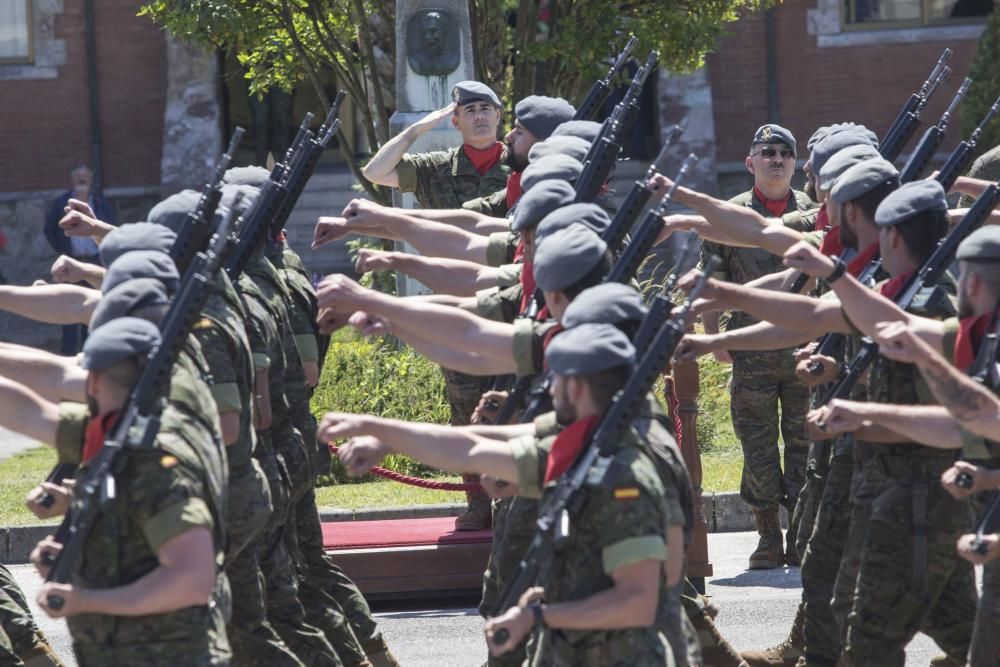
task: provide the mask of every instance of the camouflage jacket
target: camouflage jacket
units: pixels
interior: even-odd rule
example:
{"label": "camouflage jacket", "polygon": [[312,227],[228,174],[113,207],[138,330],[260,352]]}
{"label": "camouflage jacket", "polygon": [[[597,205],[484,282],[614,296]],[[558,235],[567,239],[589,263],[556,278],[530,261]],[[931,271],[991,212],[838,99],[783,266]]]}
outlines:
{"label": "camouflage jacket", "polygon": [[[969,177],[981,179],[993,182],[1000,180],[1000,146],[996,146],[987,151],[975,160],[968,174]],[[959,198],[958,207],[969,207],[974,202],[974,198],[964,194]]]}
{"label": "camouflage jacket", "polygon": [[460,208],[466,202],[504,189],[511,170],[506,164],[506,150],[497,162],[485,175],[480,175],[466,155],[463,147],[459,145],[446,151],[412,154],[405,154],[396,167],[400,192],[413,192],[421,207],[427,209],[447,209]]}

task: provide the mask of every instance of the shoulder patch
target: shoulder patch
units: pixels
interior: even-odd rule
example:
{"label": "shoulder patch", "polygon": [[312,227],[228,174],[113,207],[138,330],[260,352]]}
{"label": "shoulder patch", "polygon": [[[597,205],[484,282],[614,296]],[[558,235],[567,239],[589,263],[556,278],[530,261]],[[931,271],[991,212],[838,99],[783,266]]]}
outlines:
{"label": "shoulder patch", "polygon": [[620,487],[614,489],[613,494],[614,499],[617,501],[633,500],[639,498],[640,493],[638,487]]}
{"label": "shoulder patch", "polygon": [[179,459],[172,455],[164,455],[160,460],[160,465],[164,468],[168,469],[174,467],[179,463]]}
{"label": "shoulder patch", "polygon": [[194,323],[192,329],[197,331],[198,330],[203,330],[212,328],[214,324],[211,319],[204,317]]}

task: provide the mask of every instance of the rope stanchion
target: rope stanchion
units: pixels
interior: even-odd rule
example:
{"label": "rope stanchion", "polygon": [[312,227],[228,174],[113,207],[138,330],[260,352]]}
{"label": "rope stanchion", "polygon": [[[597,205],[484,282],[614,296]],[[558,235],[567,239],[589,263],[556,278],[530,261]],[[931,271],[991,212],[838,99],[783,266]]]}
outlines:
{"label": "rope stanchion", "polygon": [[669,393],[668,399],[670,403],[670,409],[673,419],[675,431],[675,438],[679,446],[683,439],[683,425],[679,413],[679,402],[676,396],[676,393],[671,385],[671,390]]}
{"label": "rope stanchion", "polygon": [[[378,466],[374,466],[369,471],[378,476],[404,484],[421,488],[436,490],[453,491],[459,492],[480,490],[481,486],[479,483],[464,483],[440,482],[407,475],[386,469]],[[332,454],[336,455],[340,447],[333,444],[328,444],[329,448]]]}

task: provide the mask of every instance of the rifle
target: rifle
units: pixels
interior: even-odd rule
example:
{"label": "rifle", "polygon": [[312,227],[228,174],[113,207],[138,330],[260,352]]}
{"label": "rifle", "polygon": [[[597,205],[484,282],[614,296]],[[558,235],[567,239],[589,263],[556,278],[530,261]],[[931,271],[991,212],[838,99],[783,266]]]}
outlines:
{"label": "rifle", "polygon": [[[958,246],[965,237],[980,226],[1000,200],[1000,183],[993,183],[979,196],[962,220],[944,237],[939,241],[937,247],[925,261],[917,272],[904,286],[893,302],[903,310],[907,310],[921,291],[926,288],[933,287],[947,268]],[[849,364],[846,370],[830,388],[819,405],[825,405],[835,398],[845,398],[861,376],[878,355],[878,345],[866,336],[862,341],[861,348]]]}
{"label": "rifle", "polygon": [[[61,484],[62,480],[73,478],[78,466],[72,463],[57,463],[50,472],[45,481],[52,484]],[[46,508],[51,508],[55,501],[55,497],[45,491],[38,501],[38,504]]]}
{"label": "rifle", "polygon": [[961,142],[953,151],[940,170],[936,178],[948,193],[960,175],[966,172],[974,157],[974,150],[979,139],[986,126],[1000,110],[1000,97],[998,97],[969,138]]}
{"label": "rifle", "polygon": [[227,148],[218,161],[209,183],[205,185],[196,208],[189,213],[185,222],[179,231],[170,253],[180,274],[184,274],[196,254],[206,247],[212,232],[212,223],[215,212],[222,196],[223,178],[231,163],[236,150],[244,134],[243,127],[235,127]]}
{"label": "rifle", "polygon": [[[297,144],[290,148],[283,161],[275,165],[268,180],[264,185],[251,210],[245,217],[246,221],[237,246],[227,262],[226,271],[231,279],[236,280],[255,252],[267,238],[274,238],[283,228],[298,198],[315,169],[318,159],[342,124],[335,118],[337,107],[333,107],[316,135],[301,126]],[[344,97],[338,93],[338,102]]]}
{"label": "rifle", "polygon": [[667,154],[684,130],[680,126],[674,125],[670,130],[657,157],[650,165],[644,176],[634,182],[608,228],[602,236],[612,253],[616,254],[638,216],[646,207],[652,194],[652,190],[649,186],[650,181],[655,177],[666,160]]}
{"label": "rifle", "polygon": [[[834,332],[826,334],[820,339],[814,355],[832,357],[843,342],[843,334]],[[881,269],[882,262],[880,257],[875,257],[865,268],[858,277],[858,281],[862,284],[870,287],[874,285],[875,277]],[[824,369],[822,364],[816,361],[808,363],[808,370],[811,375],[817,376],[822,375]]]}
{"label": "rifle", "polygon": [[953,53],[951,49],[946,48],[943,52],[931,73],[925,81],[918,92],[912,94],[880,143],[880,151],[883,157],[891,162],[895,161],[915,133],[920,124],[920,113],[937,88],[950,74],[951,70],[946,64]]}
{"label": "rifle", "polygon": [[578,203],[593,201],[608,178],[617,159],[623,138],[631,127],[637,116],[638,108],[638,100],[647,78],[656,67],[660,55],[654,50],[648,55],[646,63],[638,70],[623,98],[604,122],[601,132],[592,145],[585,160],[583,170],[576,182],[576,196],[574,201]]}
{"label": "rifle", "polygon": [[[568,537],[571,517],[579,513],[587,500],[588,492],[585,486],[588,479],[600,479],[602,485],[613,484],[618,472],[615,462],[619,441],[644,406],[648,394],[684,336],[692,303],[702,291],[707,277],[717,267],[718,259],[713,257],[706,263],[701,280],[691,291],[685,301],[660,328],[623,388],[616,396],[574,464],[558,481],[555,488],[540,508],[535,534],[519,565],[517,575],[504,591],[494,617],[512,606],[536,579],[542,562],[553,558],[558,548]],[[503,628],[496,633],[495,641],[501,645],[509,639],[509,633]]]}
{"label": "rifle", "polygon": [[665,194],[656,207],[648,212],[636,232],[630,243],[612,268],[606,280],[610,282],[628,282],[635,274],[639,266],[648,254],[664,224],[662,218],[666,213],[678,186],[699,159],[693,154],[689,154],[682,165],[669,191]]}
{"label": "rifle", "polygon": [[578,107],[574,116],[573,120],[591,120],[603,104],[611,89],[612,82],[620,73],[636,45],[638,44],[638,38],[633,35],[629,39],[622,51],[621,51],[603,79],[596,81]]}
{"label": "rifle", "polygon": [[[215,236],[206,253],[197,253],[182,281],[178,292],[172,301],[161,326],[161,343],[150,351],[110,436],[106,438],[100,451],[89,464],[89,469],[84,479],[78,480],[73,508],[66,515],[54,538],[63,545],[53,564],[46,580],[59,583],[68,583],[82,555],[89,534],[104,505],[116,496],[115,475],[122,469],[129,450],[151,449],[159,430],[165,395],[169,389],[171,371],[187,341],[192,328],[209,297],[208,285],[221,269],[234,244],[229,231],[235,217],[234,206],[219,225]],[[66,602],[60,595],[50,595],[47,601],[50,608],[60,610]]]}
{"label": "rifle", "polygon": [[937,123],[926,131],[915,150],[911,155],[900,174],[900,182],[905,183],[918,179],[936,152],[943,140],[952,116],[973,82],[967,77],[960,86],[953,99]]}

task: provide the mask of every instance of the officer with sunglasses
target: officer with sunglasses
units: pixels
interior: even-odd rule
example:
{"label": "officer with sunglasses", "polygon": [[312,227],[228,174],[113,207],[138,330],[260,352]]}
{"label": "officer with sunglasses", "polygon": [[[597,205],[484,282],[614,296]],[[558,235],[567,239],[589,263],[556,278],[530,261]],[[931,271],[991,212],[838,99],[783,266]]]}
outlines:
{"label": "officer with sunglasses", "polygon": [[[808,388],[796,379],[794,349],[763,352],[716,352],[718,361],[734,364],[731,388],[731,412],[736,435],[741,441],[744,457],[741,496],[752,509],[760,540],[757,548],[749,557],[749,569],[766,569],[799,564],[794,545],[795,529],[789,529],[787,545],[783,545],[778,513],[779,506],[783,504],[791,515],[804,480],[808,446],[805,418],[808,407]],[[796,140],[790,131],[776,124],[765,124],[754,135],[745,163],[755,182],[752,189],[731,199],[733,203],[751,208],[768,218],[780,218],[787,225],[800,231],[812,230],[812,216],[803,214],[816,206],[806,194],[790,187],[796,164]],[[738,248],[704,241],[702,260],[714,254],[722,259],[715,278],[742,284],[785,269],[779,257],[759,248]],[[739,312],[729,313],[726,331],[748,326],[758,321]],[[703,317],[706,333],[719,331],[720,313],[706,313]],[[784,443],[784,471],[778,449],[779,432]]]}

